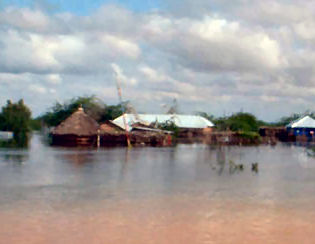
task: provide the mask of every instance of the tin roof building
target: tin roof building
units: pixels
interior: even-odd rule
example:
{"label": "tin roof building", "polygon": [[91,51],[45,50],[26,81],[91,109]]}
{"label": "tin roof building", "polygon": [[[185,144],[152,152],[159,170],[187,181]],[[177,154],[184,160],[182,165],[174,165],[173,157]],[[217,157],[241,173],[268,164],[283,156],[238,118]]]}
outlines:
{"label": "tin roof building", "polygon": [[292,122],[285,127],[289,128],[314,128],[315,130],[315,120],[309,116],[306,116],[304,117]]}
{"label": "tin roof building", "polygon": [[315,138],[315,120],[309,116],[306,116],[304,117],[292,122],[286,126],[288,132],[296,137],[296,141],[313,141]]}
{"label": "tin roof building", "polygon": [[200,116],[194,115],[166,114],[126,114],[119,117],[111,122],[125,130],[124,118],[125,116],[126,123],[129,131],[132,130],[132,125],[138,123],[146,124],[148,125],[156,123],[164,123],[168,121],[174,122],[177,127],[181,129],[203,129],[213,127],[214,125],[212,122]]}

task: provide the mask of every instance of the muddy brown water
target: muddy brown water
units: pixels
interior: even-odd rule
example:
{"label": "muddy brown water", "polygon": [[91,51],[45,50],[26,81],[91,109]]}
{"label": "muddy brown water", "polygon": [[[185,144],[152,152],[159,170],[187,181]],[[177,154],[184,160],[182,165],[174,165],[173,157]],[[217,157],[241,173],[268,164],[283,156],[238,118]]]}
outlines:
{"label": "muddy brown water", "polygon": [[[29,150],[0,150],[0,243],[93,243],[144,243],[223,243],[315,243],[315,158],[308,156],[304,147],[282,144],[276,146],[240,147],[210,147],[203,145],[181,145],[171,148],[133,148],[129,150],[122,148],[112,148],[96,150],[55,148],[49,147],[43,144],[39,135],[34,135]],[[244,171],[230,170],[229,160],[244,165]],[[258,161],[259,172],[251,172],[251,165]]]}

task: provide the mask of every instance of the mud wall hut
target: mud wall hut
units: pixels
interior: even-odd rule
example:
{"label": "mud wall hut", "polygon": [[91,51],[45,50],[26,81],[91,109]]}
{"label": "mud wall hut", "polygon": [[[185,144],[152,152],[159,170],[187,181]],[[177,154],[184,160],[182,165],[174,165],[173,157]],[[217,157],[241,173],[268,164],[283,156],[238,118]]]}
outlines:
{"label": "mud wall hut", "polygon": [[126,146],[127,144],[127,140],[125,131],[121,128],[110,121],[106,121],[100,125],[100,146]]}

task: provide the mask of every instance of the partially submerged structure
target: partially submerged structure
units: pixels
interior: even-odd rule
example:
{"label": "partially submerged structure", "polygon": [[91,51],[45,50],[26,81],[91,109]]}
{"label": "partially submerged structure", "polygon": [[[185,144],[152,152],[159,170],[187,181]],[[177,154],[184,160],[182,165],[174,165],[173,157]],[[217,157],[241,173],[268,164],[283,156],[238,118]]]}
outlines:
{"label": "partially submerged structure", "polygon": [[172,132],[164,130],[158,128],[158,125],[171,122],[179,129],[179,138],[193,138],[194,142],[198,138],[210,133],[214,124],[208,120],[200,116],[188,115],[181,115],[173,114],[169,115],[165,114],[160,115],[148,114],[126,114],[119,117],[112,121],[108,121],[100,125],[92,118],[85,113],[82,107],[80,108],[59,125],[52,130],[52,145],[67,146],[106,146],[127,145],[127,135],[132,145],[151,145],[164,146],[172,144]]}
{"label": "partially submerged structure", "polygon": [[141,130],[157,129],[162,125],[172,124],[176,126],[177,141],[186,142],[200,142],[204,141],[205,137],[209,136],[212,131],[212,127],[215,125],[210,121],[200,116],[194,115],[167,114],[126,114],[119,117],[112,121],[116,125],[125,130],[124,115],[128,131]]}
{"label": "partially submerged structure", "polygon": [[[112,121],[112,123],[119,127],[123,130],[127,129],[127,131],[144,131],[144,130],[148,131],[151,129],[156,129],[159,125],[163,124],[172,123],[177,127],[178,131],[178,139],[183,142],[202,141],[204,137],[210,134],[214,125],[212,122],[200,116],[194,115],[167,114],[166,114],[124,114]],[[126,123],[127,128],[124,127]]]}
{"label": "partially submerged structure", "polygon": [[[133,124],[127,132],[129,137],[129,139],[132,145],[143,145],[160,146],[164,146],[171,144],[170,134],[171,136],[172,132],[156,129],[151,128],[145,125],[140,124],[136,123],[138,124]],[[100,125],[100,145],[102,146],[125,145],[127,145],[127,139],[126,130],[113,122],[114,121],[108,121]]]}
{"label": "partially submerged structure", "polygon": [[259,135],[261,136],[262,140],[263,143],[268,144],[274,145],[278,142],[277,141],[287,142],[291,142],[295,141],[295,137],[289,134],[287,130],[284,126],[277,127],[273,127],[263,126],[259,128]]}
{"label": "partially submerged structure", "polygon": [[81,107],[64,121],[52,130],[51,136],[52,134],[52,145],[67,146],[96,146],[97,142],[97,136],[99,128],[99,124],[92,118],[85,113],[82,107]]}
{"label": "partially submerged structure", "polygon": [[184,130],[188,129],[193,130],[200,130],[211,129],[214,125],[212,122],[200,116],[194,115],[165,114],[125,114],[111,121],[116,125],[125,130],[124,117],[125,117],[128,132],[132,130],[134,124],[151,125],[161,124],[169,122],[173,122],[180,130]]}
{"label": "partially submerged structure", "polygon": [[[122,128],[111,121],[108,121],[100,125],[92,118],[84,112],[83,108],[80,108],[64,121],[52,130],[51,134],[52,140],[52,145],[63,146],[119,146],[119,145],[123,146],[127,145],[127,136],[124,128]],[[169,132],[157,129],[147,128],[140,126],[136,126],[131,130],[128,133],[132,145],[141,145],[164,146],[170,144]]]}
{"label": "partially submerged structure", "polygon": [[297,120],[292,122],[286,126],[288,133],[295,136],[297,141],[313,141],[315,138],[315,120],[309,116],[307,115]]}
{"label": "partially submerged structure", "polygon": [[259,133],[262,138],[264,143],[276,144],[277,141],[288,142],[308,142],[315,141],[315,120],[307,115],[291,122],[288,125],[280,127],[260,127]]}

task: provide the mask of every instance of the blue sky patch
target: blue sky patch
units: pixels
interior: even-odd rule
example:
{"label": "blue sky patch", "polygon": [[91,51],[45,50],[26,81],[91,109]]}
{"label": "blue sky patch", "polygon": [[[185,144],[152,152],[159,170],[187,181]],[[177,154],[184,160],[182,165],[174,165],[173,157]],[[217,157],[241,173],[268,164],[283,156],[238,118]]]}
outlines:
{"label": "blue sky patch", "polygon": [[79,0],[33,0],[0,0],[0,10],[9,6],[26,7],[34,8],[37,7],[47,10],[55,12],[70,12],[79,15],[86,15],[105,4],[117,4],[125,7],[131,10],[138,12],[143,12],[155,9],[159,9],[161,6],[161,0]]}

